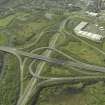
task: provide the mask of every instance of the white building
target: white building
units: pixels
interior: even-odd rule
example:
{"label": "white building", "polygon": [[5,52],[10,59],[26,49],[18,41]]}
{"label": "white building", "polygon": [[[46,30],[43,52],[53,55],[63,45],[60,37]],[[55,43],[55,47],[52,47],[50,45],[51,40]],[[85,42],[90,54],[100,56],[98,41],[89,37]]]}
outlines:
{"label": "white building", "polygon": [[76,26],[74,30],[76,31],[80,31],[81,30],[88,25],[88,22],[81,22],[80,24]]}
{"label": "white building", "polygon": [[98,16],[98,13],[86,11],[86,15],[87,14],[90,16],[94,17]]}
{"label": "white building", "polygon": [[88,24],[87,22],[82,22],[74,28],[74,32],[79,36],[84,37],[97,42],[101,41],[104,37],[102,35],[96,34],[89,32],[81,30],[87,26],[85,25],[89,25]]}

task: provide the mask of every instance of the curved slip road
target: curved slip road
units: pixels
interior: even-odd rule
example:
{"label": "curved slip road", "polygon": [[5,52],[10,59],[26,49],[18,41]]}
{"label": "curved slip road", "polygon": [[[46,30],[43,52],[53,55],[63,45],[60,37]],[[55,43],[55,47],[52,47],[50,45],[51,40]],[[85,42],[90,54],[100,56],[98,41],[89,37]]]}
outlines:
{"label": "curved slip road", "polygon": [[82,76],[84,77],[73,77],[67,78],[55,79],[57,78],[53,79],[50,79],[42,82],[38,84],[37,83],[37,87],[34,87],[33,90],[34,91],[31,95],[30,98],[30,102],[32,102],[34,100],[38,93],[36,92],[41,89],[42,91],[43,88],[50,87],[56,85],[67,84],[71,84],[69,83],[74,84],[78,83],[82,82],[82,83],[95,81],[96,82],[103,80],[105,80],[105,76],[84,76],[86,77]]}
{"label": "curved slip road", "polygon": [[[41,75],[37,76],[36,73],[33,72],[32,66],[34,65],[35,61],[31,61],[33,62],[29,65],[29,73],[34,77],[41,80],[48,80],[52,79],[50,80],[55,79],[65,79],[65,77],[58,77],[54,78],[56,77],[51,77],[39,76]],[[84,70],[83,71],[75,68],[73,67],[69,67],[75,71],[80,73],[86,75],[91,75],[89,76],[93,75],[94,76],[100,75],[102,74],[96,73],[88,72]],[[66,78],[70,78],[68,77],[66,77]],[[77,70],[75,70],[75,69],[76,69]]]}

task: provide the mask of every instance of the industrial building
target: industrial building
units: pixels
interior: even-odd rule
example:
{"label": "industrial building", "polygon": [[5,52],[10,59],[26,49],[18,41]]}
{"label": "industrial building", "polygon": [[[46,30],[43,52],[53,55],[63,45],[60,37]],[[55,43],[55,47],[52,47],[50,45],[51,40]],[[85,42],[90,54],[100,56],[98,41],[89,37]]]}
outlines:
{"label": "industrial building", "polygon": [[74,33],[75,31],[76,35],[87,38],[94,41],[99,42],[104,38],[102,35],[92,33],[87,31],[83,31],[83,29],[89,24],[86,22],[82,22],[74,28]]}

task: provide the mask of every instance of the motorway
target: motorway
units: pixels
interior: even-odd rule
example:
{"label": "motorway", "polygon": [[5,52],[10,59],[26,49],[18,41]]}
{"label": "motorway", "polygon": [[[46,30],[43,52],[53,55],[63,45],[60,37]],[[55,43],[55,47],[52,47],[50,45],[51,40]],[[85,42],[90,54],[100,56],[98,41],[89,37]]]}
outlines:
{"label": "motorway", "polygon": [[[0,46],[0,51],[1,51],[12,54],[12,55],[16,56],[19,62],[20,69],[21,73],[20,79],[21,83],[20,92],[20,96],[17,105],[26,105],[30,99],[37,89],[37,88],[44,87],[57,84],[72,83],[74,83],[82,81],[100,80],[101,80],[105,79],[104,72],[105,74],[105,67],[100,67],[96,65],[92,65],[84,63],[74,58],[55,48],[56,47],[56,43],[61,34],[60,33],[64,33],[69,36],[70,34],[65,28],[67,22],[69,21],[70,17],[69,17],[62,22],[61,23],[59,30],[59,33],[58,33],[54,34],[51,38],[51,40],[48,47],[43,47],[35,49],[34,49],[30,52],[22,51],[21,47],[20,49],[12,48],[4,46]],[[46,64],[46,62],[71,68],[75,69],[75,71],[80,72],[83,74],[88,75],[90,76],[88,76],[78,77],[63,77],[59,78],[51,77],[46,77],[40,76],[41,73]],[[24,69],[26,62],[30,59],[34,60],[29,65],[29,71],[32,76],[33,76],[29,82],[24,92],[23,85],[23,75]],[[68,60],[65,61],[54,58],[50,58],[51,55],[53,51],[60,54],[61,55],[67,58]],[[72,35],[72,36],[88,45],[89,46],[93,48],[101,53],[105,55],[105,52],[104,52],[96,47],[92,45],[89,44],[89,43],[74,35]],[[27,44],[24,48],[29,48],[29,47],[34,45],[39,42],[40,38],[44,35],[45,31],[44,29],[39,35],[36,41],[28,46]],[[32,67],[34,64],[36,60],[40,60],[41,62],[37,65],[35,74],[34,71],[33,73]],[[45,51],[42,55],[34,54],[37,50],[38,51],[45,49]],[[24,60],[23,62],[21,56],[27,57]],[[39,83],[38,82],[39,79],[45,80]],[[90,75],[92,75],[91,77]]]}
{"label": "motorway", "polygon": [[30,53],[23,51],[17,50],[13,48],[7,47],[0,47],[0,51],[6,52],[12,54],[17,57],[20,62],[20,56],[22,56],[30,58],[39,60],[48,62],[53,63],[55,63],[55,61],[47,57],[41,55]]}

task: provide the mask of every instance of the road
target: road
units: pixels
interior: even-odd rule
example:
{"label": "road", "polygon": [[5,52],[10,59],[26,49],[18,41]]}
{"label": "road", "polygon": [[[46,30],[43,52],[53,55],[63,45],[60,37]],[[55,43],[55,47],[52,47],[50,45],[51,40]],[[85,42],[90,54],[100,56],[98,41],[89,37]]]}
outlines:
{"label": "road", "polygon": [[[37,82],[37,78],[35,78],[33,77],[29,83],[28,86],[25,91],[23,95],[18,102],[18,104],[16,105],[26,105],[29,99],[29,98],[31,95],[33,91],[32,91],[35,86]],[[57,40],[60,34],[58,33],[53,36],[51,41],[49,45],[50,48],[54,48]],[[39,76],[44,67],[46,63],[44,62],[40,62],[42,63],[39,63],[36,69],[36,75]],[[50,56],[52,52],[50,49],[50,51],[48,50],[46,51],[45,51],[43,55],[46,57],[50,57]]]}
{"label": "road", "polygon": [[22,61],[20,59],[22,58],[19,56],[22,56],[30,58],[39,60],[48,62],[53,63],[54,63],[54,60],[51,59],[42,55],[41,55],[30,53],[23,51],[18,50],[13,48],[7,47],[0,47],[0,51],[6,52],[14,55],[18,58],[19,61]]}

